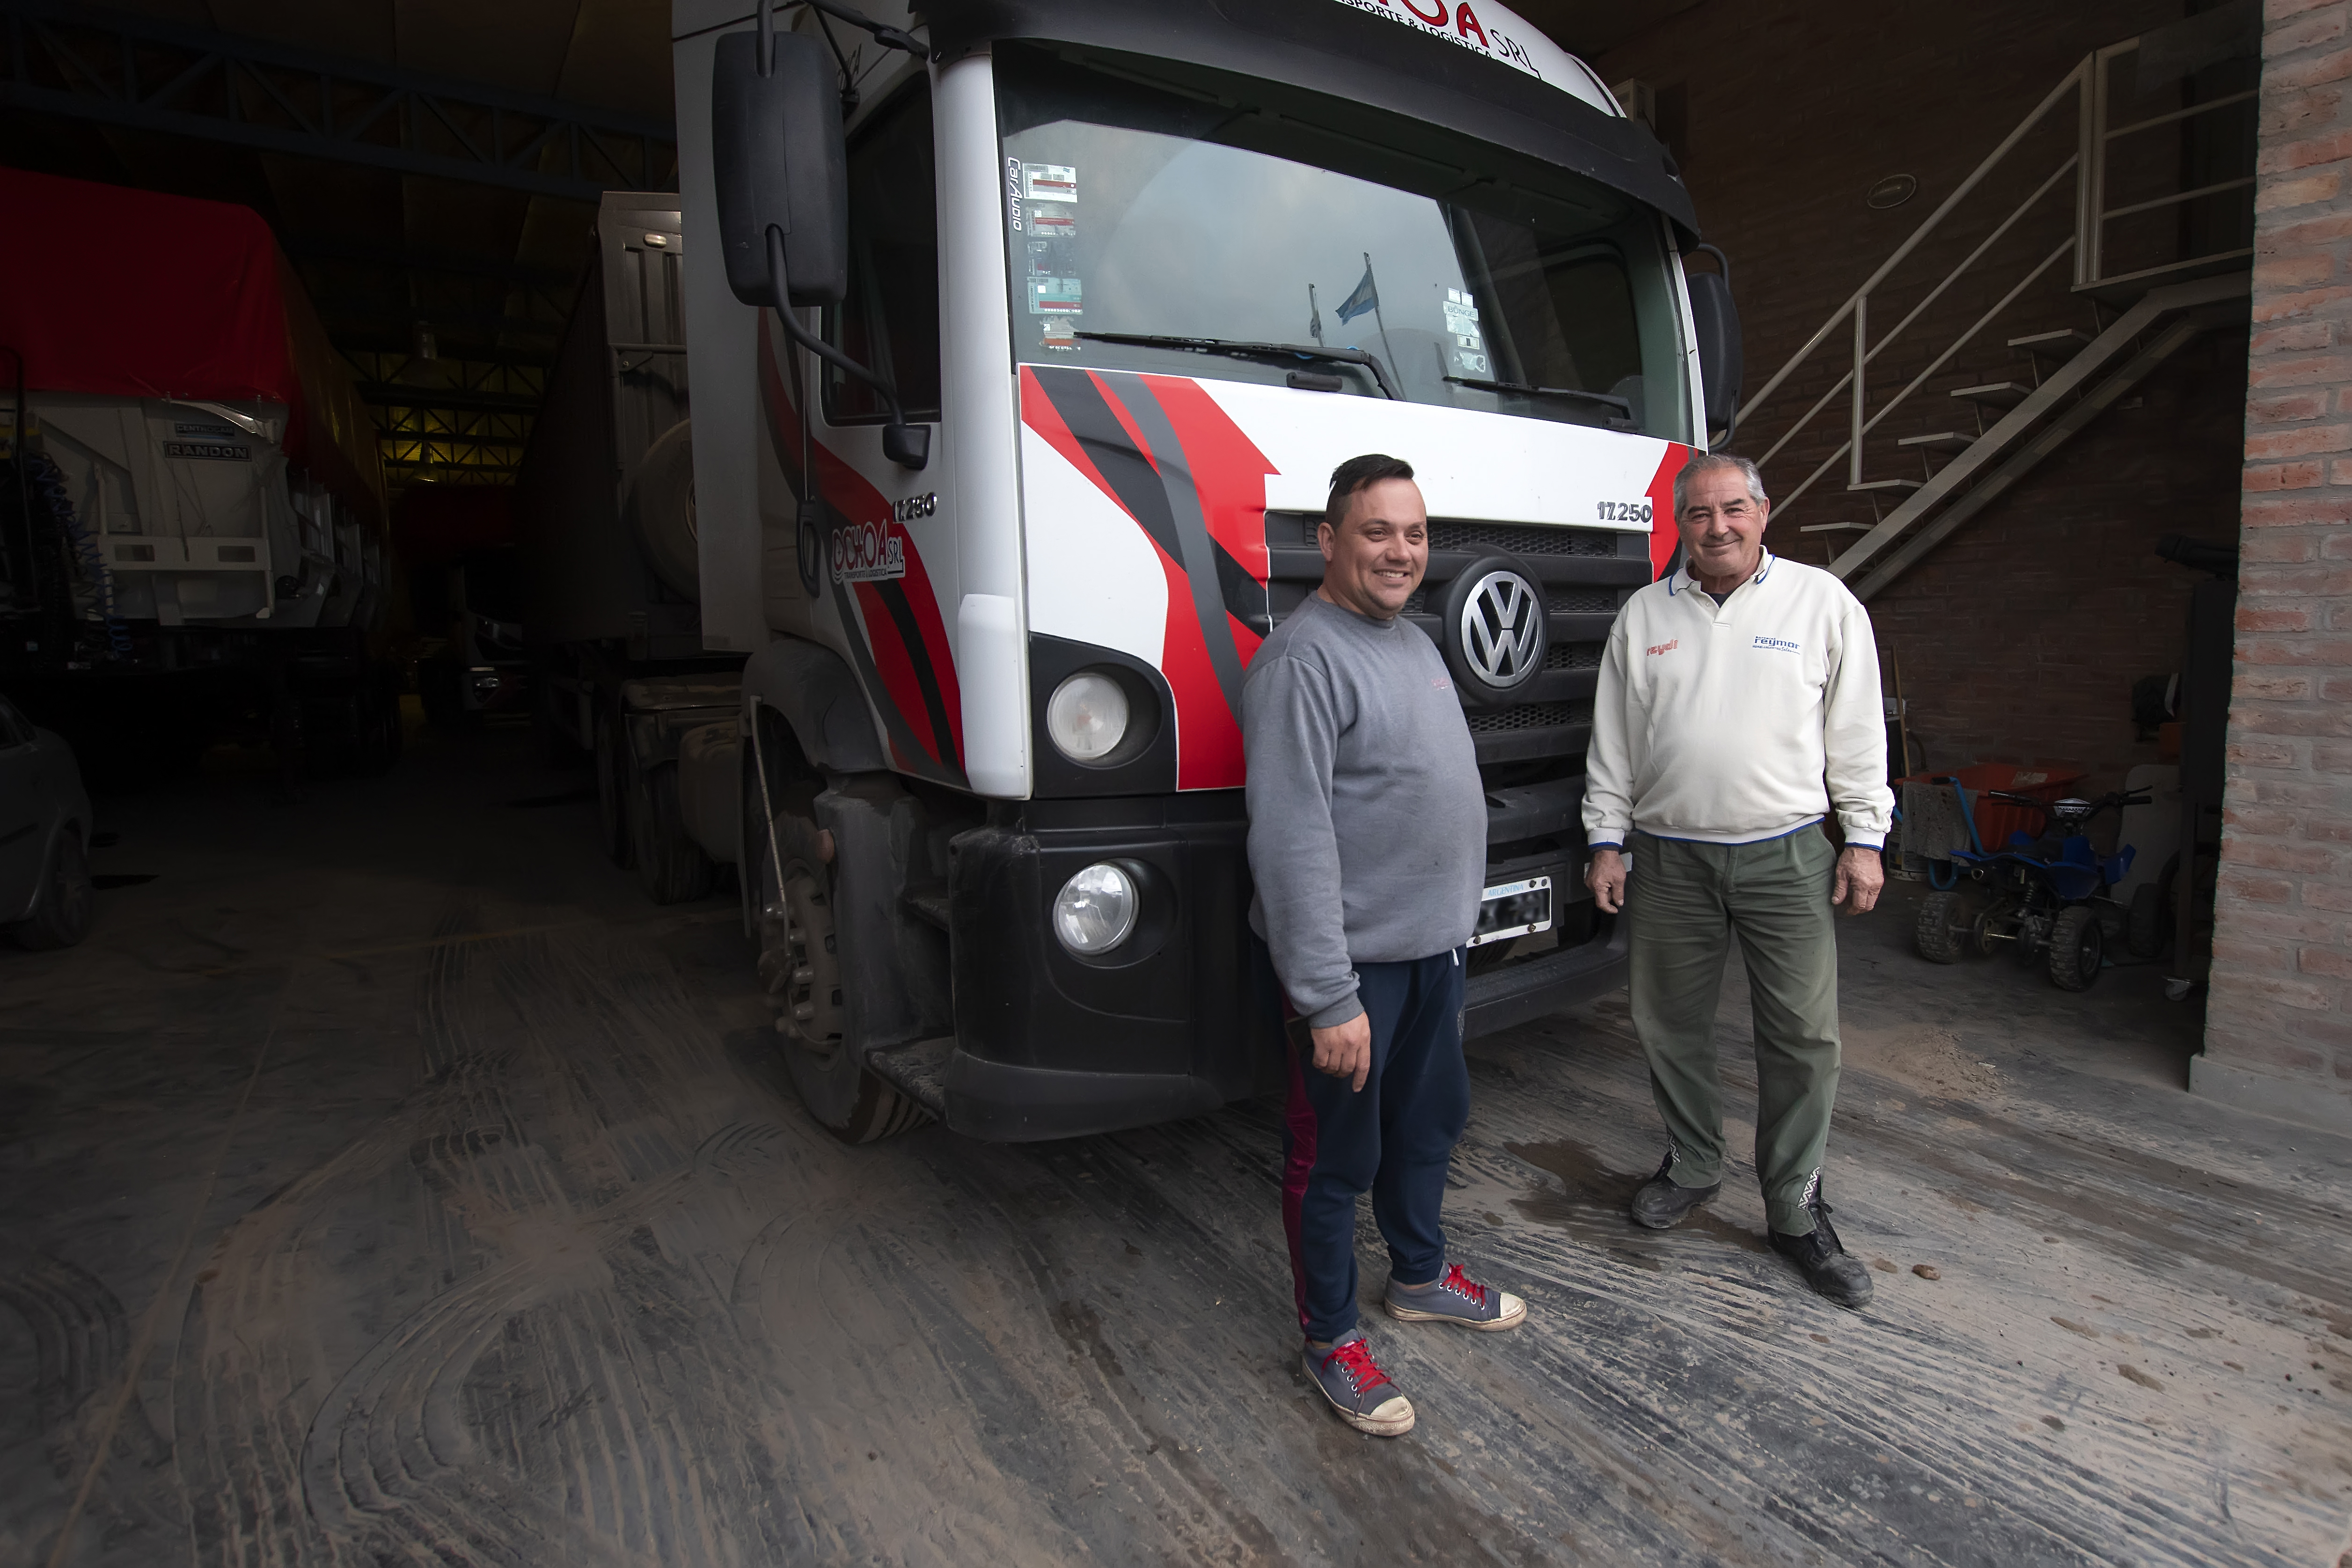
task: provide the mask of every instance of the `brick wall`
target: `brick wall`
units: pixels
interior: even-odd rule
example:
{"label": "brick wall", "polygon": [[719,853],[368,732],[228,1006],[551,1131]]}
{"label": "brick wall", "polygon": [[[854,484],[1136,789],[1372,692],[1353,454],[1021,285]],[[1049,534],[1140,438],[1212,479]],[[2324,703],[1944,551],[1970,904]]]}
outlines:
{"label": "brick wall", "polygon": [[2206,1049],[2192,1071],[2198,1091],[2298,1118],[2352,1129],[2352,7],[2339,0],[2266,0],[2255,268],[2245,427],[2241,572],[2229,767]]}
{"label": "brick wall", "polygon": [[[1989,0],[1966,11],[1855,0],[1706,0],[1594,61],[1606,80],[1638,78],[1674,93],[1676,138],[1706,236],[1730,252],[1753,392],[2078,61],[2092,49],[2181,19],[2185,0]],[[2234,530],[2240,481],[2243,332],[2200,338],[2001,501],[1956,533],[1872,603],[1883,644],[1900,665],[1915,725],[1937,769],[1979,761],[2079,760],[2103,788],[2158,753],[2130,722],[2130,687],[2138,677],[2179,668],[2191,575],[2152,556],[2155,538],[2176,531],[2225,542]],[[1952,427],[1951,386],[2031,374],[2003,341],[2040,328],[2095,326],[2092,301],[2071,293],[2063,264],[2008,318],[1957,358],[1872,436],[1870,477],[1921,476],[1895,452],[1895,437]],[[2070,185],[1994,255],[1999,267],[1954,289],[1882,363],[1903,383],[2070,229]],[[1846,495],[1835,472],[1773,526],[1772,549],[1820,565],[1857,534],[1801,534],[1804,523],[1875,520],[1867,499]],[[2074,146],[2070,102],[1979,199],[2005,210]],[[1889,324],[1985,231],[1958,227],[1920,252],[1873,309],[1873,321]],[[1735,448],[1756,457],[1844,368],[1832,354],[1742,434]],[[1795,444],[1766,471],[1783,494],[1843,437],[1842,412],[1822,445]],[[1871,210],[1863,198],[1874,181],[1903,173],[1918,180],[1918,195],[1893,210]]]}

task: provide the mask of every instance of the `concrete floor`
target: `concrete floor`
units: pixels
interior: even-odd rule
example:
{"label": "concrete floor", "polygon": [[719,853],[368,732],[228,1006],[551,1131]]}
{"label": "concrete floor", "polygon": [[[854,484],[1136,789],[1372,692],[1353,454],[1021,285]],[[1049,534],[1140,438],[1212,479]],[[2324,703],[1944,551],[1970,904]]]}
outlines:
{"label": "concrete floor", "polygon": [[[1495,1338],[1368,1321],[1422,1415],[1403,1441],[1360,1439],[1328,1416],[1300,1379],[1277,1212],[1273,1108],[1057,1145],[981,1146],[932,1129],[859,1150],[839,1147],[802,1118],[784,1081],[729,898],[665,912],[592,855],[581,777],[535,768],[519,734],[421,740],[392,778],[317,786],[293,809],[268,804],[267,767],[225,754],[185,787],[108,799],[100,873],[155,879],[107,890],[90,942],[68,953],[0,956],[0,1563],[2336,1563],[2352,1544],[2352,1147],[2183,1094],[2196,1017],[2158,999],[2154,969],[2117,970],[2080,998],[2004,963],[1932,969],[1909,953],[1910,899],[1845,930],[1848,1066],[1827,1186],[1850,1247],[1881,1266],[1877,1304],[1857,1316],[1818,1302],[1761,1243],[1762,1211],[1743,1170],[1701,1222],[1654,1236],[1622,1216],[1660,1142],[1621,998],[1481,1043],[1448,1216],[1463,1262],[1530,1300],[1527,1328]],[[1738,997],[1724,1014],[1730,1073],[1752,1095]],[[1367,1223],[1366,1290],[1385,1277]]]}

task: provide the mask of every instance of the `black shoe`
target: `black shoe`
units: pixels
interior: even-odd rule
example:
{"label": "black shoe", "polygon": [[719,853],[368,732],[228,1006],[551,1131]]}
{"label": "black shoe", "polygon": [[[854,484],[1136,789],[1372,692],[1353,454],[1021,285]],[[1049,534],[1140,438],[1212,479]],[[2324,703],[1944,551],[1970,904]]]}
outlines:
{"label": "black shoe", "polygon": [[1632,1218],[1647,1228],[1663,1229],[1675,1226],[1694,1208],[1715,1196],[1720,1190],[1720,1182],[1702,1188],[1675,1185],[1669,1174],[1674,1163],[1671,1152],[1653,1177],[1637,1189],[1631,1203]]}
{"label": "black shoe", "polygon": [[1871,1302],[1874,1289],[1868,1267],[1845,1252],[1829,1220],[1831,1206],[1818,1198],[1809,1206],[1815,1222],[1813,1231],[1797,1237],[1773,1230],[1769,1237],[1774,1249],[1795,1263],[1812,1289],[1834,1304],[1850,1309],[1863,1308]]}

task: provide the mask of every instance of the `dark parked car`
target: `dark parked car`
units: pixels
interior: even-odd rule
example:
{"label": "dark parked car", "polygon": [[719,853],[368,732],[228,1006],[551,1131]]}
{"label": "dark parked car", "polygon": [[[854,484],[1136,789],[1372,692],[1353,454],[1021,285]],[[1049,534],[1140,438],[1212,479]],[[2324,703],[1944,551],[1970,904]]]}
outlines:
{"label": "dark parked car", "polygon": [[88,860],[92,827],[92,810],[71,747],[58,735],[33,725],[5,698],[0,698],[0,926],[22,946],[41,950],[73,945],[86,935],[94,916],[94,889]]}

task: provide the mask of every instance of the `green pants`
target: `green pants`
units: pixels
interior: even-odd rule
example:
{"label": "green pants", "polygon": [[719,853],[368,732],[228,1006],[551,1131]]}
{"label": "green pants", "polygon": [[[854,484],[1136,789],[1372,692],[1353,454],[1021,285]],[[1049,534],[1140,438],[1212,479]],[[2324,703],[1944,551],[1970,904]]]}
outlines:
{"label": "green pants", "polygon": [[1750,986],[1759,1094],[1755,1157],[1771,1229],[1795,1237],[1814,1228],[1808,1204],[1817,1190],[1840,1071],[1834,914],[1830,899],[1836,853],[1818,827],[1808,827],[1780,838],[1735,847],[1633,836],[1628,905],[1632,1016],[1650,1068],[1654,1099],[1671,1139],[1671,1178],[1681,1186],[1708,1186],[1720,1181],[1725,1148],[1714,1025],[1730,938],[1739,942]]}

